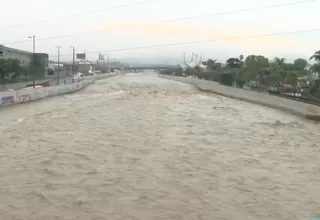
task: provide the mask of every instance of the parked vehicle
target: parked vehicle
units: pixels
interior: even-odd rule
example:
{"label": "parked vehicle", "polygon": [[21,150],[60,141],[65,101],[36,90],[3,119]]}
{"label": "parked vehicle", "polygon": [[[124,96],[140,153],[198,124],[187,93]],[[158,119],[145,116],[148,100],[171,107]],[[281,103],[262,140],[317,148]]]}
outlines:
{"label": "parked vehicle", "polygon": [[84,74],[79,72],[79,73],[76,74],[72,77],[71,78],[72,82],[78,82],[84,79],[83,76],[84,78]]}
{"label": "parked vehicle", "polygon": [[[39,83],[35,83],[35,86],[47,87],[51,85],[50,84],[47,80],[47,82]],[[27,83],[26,88],[31,87],[33,87],[33,82],[32,84],[28,84]]]}
{"label": "parked vehicle", "polygon": [[280,95],[284,96],[297,97],[301,97],[302,94],[300,93],[302,92],[301,89],[298,89],[289,84],[284,84],[282,85],[274,85],[269,87],[269,93],[272,94]]}
{"label": "parked vehicle", "polygon": [[[35,88],[43,88],[43,86],[41,85],[35,85],[34,89]],[[29,87],[24,88],[26,89],[33,89],[33,86]]]}

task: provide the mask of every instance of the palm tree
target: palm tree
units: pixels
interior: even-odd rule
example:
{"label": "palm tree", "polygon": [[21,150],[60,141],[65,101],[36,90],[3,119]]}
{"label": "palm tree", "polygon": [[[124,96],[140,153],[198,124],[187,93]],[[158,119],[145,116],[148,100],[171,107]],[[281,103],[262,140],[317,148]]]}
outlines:
{"label": "palm tree", "polygon": [[316,62],[320,62],[320,50],[319,50],[315,52],[314,55],[313,54],[310,58],[310,60],[314,59]]}
{"label": "palm tree", "polygon": [[280,58],[276,57],[274,60],[274,63],[279,66],[283,66],[285,63],[286,59],[284,58]]}
{"label": "palm tree", "polygon": [[280,76],[282,82],[278,82],[280,83],[284,83],[286,81],[287,77],[288,74],[286,68],[287,70],[286,63],[285,65],[286,59],[284,58],[280,58],[276,57],[275,59],[274,57],[274,62],[271,68],[272,72]]}
{"label": "palm tree", "polygon": [[207,71],[206,75],[207,79],[212,80],[214,80],[220,73],[221,67],[221,63],[217,63],[217,59],[213,60],[214,59],[208,59],[206,62],[206,73]]}
{"label": "palm tree", "polygon": [[212,69],[213,69],[215,64],[217,60],[218,59],[212,60],[213,59],[208,59],[207,62],[207,66]]}
{"label": "palm tree", "polygon": [[317,64],[313,64],[311,67],[311,71],[314,72],[318,72],[316,73],[320,72],[320,63],[316,63]]}
{"label": "palm tree", "polygon": [[314,59],[317,63],[313,65],[312,64],[311,71],[318,73],[320,73],[320,50],[319,50],[315,52],[314,55],[313,54],[310,58],[310,60]]}

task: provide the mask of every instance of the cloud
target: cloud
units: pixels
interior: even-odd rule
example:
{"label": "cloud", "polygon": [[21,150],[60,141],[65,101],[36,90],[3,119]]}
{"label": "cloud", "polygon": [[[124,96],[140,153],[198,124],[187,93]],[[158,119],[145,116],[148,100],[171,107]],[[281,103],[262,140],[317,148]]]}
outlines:
{"label": "cloud", "polygon": [[176,40],[173,42],[200,41],[213,41],[208,44],[215,45],[219,44],[221,46],[242,48],[248,50],[255,50],[260,49],[266,52],[279,51],[299,51],[303,52],[310,51],[314,51],[317,46],[315,45],[295,40],[292,35],[287,35],[267,37],[254,37],[246,39],[241,39],[242,37],[257,36],[274,32],[263,28],[259,29],[247,29],[240,27],[237,27],[236,23],[234,28],[222,28],[214,24],[210,25],[204,24],[190,24],[179,22],[158,23],[142,21],[112,21],[102,27],[102,32],[112,30],[134,36],[148,37],[157,40]]}

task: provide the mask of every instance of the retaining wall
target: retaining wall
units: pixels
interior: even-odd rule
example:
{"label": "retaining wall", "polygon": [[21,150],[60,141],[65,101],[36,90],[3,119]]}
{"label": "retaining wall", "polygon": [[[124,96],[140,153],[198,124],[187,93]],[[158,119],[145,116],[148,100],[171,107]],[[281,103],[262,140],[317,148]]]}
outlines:
{"label": "retaining wall", "polygon": [[192,79],[184,77],[171,76],[159,74],[159,77],[191,84],[195,86],[200,90],[205,92],[209,92],[232,98],[238,99],[246,101],[253,103],[275,108],[289,112],[293,114],[305,117],[309,119],[320,121],[320,106],[313,105],[284,98],[256,92],[237,88],[224,86],[216,82],[206,80],[196,79]]}
{"label": "retaining wall", "polygon": [[113,76],[117,75],[115,74],[110,74],[108,75],[104,75],[91,77],[87,77],[86,79],[76,83],[69,84],[65,84],[54,86],[45,87],[37,88],[28,88],[17,90],[0,92],[0,106],[3,105],[13,104],[18,103],[22,103],[32,101],[49,97],[61,95],[70,93],[75,92],[82,89],[95,81],[100,79],[104,79]]}

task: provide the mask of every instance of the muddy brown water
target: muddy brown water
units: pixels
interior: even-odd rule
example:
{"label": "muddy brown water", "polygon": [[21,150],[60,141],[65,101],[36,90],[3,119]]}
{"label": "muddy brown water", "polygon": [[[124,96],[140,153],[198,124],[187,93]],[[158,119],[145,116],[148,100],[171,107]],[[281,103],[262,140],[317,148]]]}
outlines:
{"label": "muddy brown water", "polygon": [[219,96],[199,92],[193,86],[159,78],[154,74],[141,73],[115,77],[99,81],[77,93],[0,109],[0,220],[7,220],[69,220],[73,219],[82,220],[119,219],[146,220],[171,219],[175,220],[250,219],[305,219],[309,217],[320,217],[320,125],[316,123],[276,110]]}

